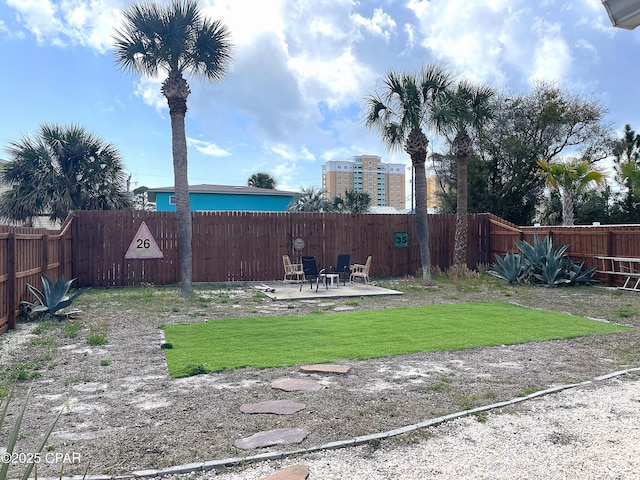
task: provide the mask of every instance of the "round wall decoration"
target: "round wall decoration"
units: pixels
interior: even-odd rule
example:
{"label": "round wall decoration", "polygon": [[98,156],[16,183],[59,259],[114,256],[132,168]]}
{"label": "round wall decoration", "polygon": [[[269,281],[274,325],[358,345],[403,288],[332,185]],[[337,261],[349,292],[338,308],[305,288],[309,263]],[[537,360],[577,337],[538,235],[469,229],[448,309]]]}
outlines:
{"label": "round wall decoration", "polygon": [[305,248],[305,243],[303,239],[299,237],[295,239],[294,238],[293,245],[294,249],[299,251]]}

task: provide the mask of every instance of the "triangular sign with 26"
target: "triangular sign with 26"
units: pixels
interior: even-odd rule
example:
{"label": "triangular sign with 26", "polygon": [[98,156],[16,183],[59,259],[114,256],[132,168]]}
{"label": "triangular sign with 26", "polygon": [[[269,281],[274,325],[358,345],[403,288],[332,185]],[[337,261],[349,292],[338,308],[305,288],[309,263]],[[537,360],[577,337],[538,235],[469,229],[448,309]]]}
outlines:
{"label": "triangular sign with 26", "polygon": [[129,247],[125,255],[125,259],[148,259],[163,258],[163,254],[157,244],[145,222],[143,221],[140,226]]}

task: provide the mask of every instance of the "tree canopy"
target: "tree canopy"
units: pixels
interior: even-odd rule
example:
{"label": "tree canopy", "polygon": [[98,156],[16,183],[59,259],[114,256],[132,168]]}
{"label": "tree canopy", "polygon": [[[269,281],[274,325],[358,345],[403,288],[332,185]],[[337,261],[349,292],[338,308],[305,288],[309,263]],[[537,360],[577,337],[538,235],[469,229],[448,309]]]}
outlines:
{"label": "tree canopy", "polygon": [[325,212],[331,210],[331,204],[326,198],[326,191],[312,186],[310,187],[303,187],[300,192],[295,195],[288,207],[288,211],[297,212]]}
{"label": "tree canopy", "polygon": [[[599,102],[563,91],[555,83],[539,82],[530,93],[515,95],[500,94],[494,98],[494,118],[483,127],[476,143],[476,151],[469,163],[469,213],[490,212],[518,225],[526,225],[534,222],[538,209],[544,201],[545,180],[539,173],[538,162],[557,163],[568,157],[579,158],[592,165],[612,154],[612,130],[605,122],[606,110]],[[444,212],[452,213],[451,207],[455,205],[456,179],[453,157],[447,152],[432,157],[442,186],[441,193],[446,199]]]}
{"label": "tree canopy", "polygon": [[331,211],[343,213],[351,213],[358,214],[367,212],[371,206],[371,197],[368,192],[358,190],[350,189],[344,192],[344,196],[335,196],[331,203]]}
{"label": "tree canopy", "polygon": [[266,173],[259,172],[251,175],[247,181],[247,185],[251,187],[261,188],[268,189],[275,189],[277,184],[276,180],[270,175]]}
{"label": "tree canopy", "polygon": [[53,221],[63,221],[72,210],[110,210],[132,208],[125,183],[126,179],[120,154],[116,147],[77,125],[64,126],[56,124],[42,124],[37,134],[24,136],[21,140],[10,143],[7,149],[9,160],[0,171],[0,182],[9,188],[0,194],[0,217],[11,222],[31,224],[34,217],[45,214]]}

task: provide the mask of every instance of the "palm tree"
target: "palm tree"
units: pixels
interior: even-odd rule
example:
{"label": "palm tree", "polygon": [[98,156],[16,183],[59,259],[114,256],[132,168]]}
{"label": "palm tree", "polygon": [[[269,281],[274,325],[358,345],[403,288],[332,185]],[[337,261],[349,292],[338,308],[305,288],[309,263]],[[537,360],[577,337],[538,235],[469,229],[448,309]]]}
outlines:
{"label": "palm tree", "polygon": [[349,189],[344,192],[344,199],[342,195],[335,196],[329,205],[330,211],[338,213],[348,213],[359,214],[367,212],[371,205],[371,197],[369,193],[361,190]]}
{"label": "palm tree", "polygon": [[345,191],[345,196],[344,203],[345,207],[350,213],[357,214],[364,213],[368,211],[371,205],[371,195],[367,192],[360,190],[348,189],[350,190]]}
{"label": "palm tree", "polygon": [[288,207],[288,211],[297,212],[318,212],[329,211],[331,208],[331,204],[325,197],[326,191],[322,189],[316,189],[314,186],[306,188],[303,187],[299,193],[297,193]]}
{"label": "palm tree", "polygon": [[551,163],[543,161],[537,162],[548,185],[557,189],[561,197],[563,226],[574,226],[574,221],[575,199],[593,185],[603,185],[605,178],[603,172],[592,167],[587,160],[572,160],[566,163]]}
{"label": "palm tree", "polygon": [[[477,132],[487,120],[493,116],[491,100],[495,93],[491,87],[474,85],[463,79],[453,88],[447,90],[444,95],[440,96],[434,107],[431,119],[437,131],[448,137],[456,159],[457,171],[457,189],[456,222],[454,256],[454,265],[466,265],[468,216],[467,212],[468,196],[468,165],[473,152],[473,142],[469,134],[469,129]],[[452,140],[449,135],[456,135]]]}
{"label": "palm tree", "polygon": [[373,93],[365,99],[365,125],[379,133],[384,144],[391,150],[403,150],[410,155],[414,170],[416,203],[416,229],[418,238],[423,274],[423,283],[427,284],[431,282],[430,266],[429,231],[427,211],[426,162],[428,139],[423,130],[429,123],[429,115],[435,101],[440,97],[451,82],[450,73],[436,65],[429,65],[422,68],[418,75],[389,71],[384,80],[384,93]]}
{"label": "palm tree", "polygon": [[276,189],[276,180],[267,173],[255,173],[250,176],[246,184],[251,187],[261,188],[268,189]]}
{"label": "palm tree", "polygon": [[126,180],[120,155],[115,146],[106,142],[77,125],[65,126],[54,124],[43,124],[36,135],[23,137],[20,141],[11,142],[7,150],[10,160],[0,172],[0,183],[10,187],[0,195],[0,217],[12,222],[32,225],[34,217],[45,214],[54,222],[63,221],[72,210],[109,210],[130,208],[131,204],[125,184]]}
{"label": "palm tree", "polygon": [[133,5],[124,12],[125,23],[122,30],[116,30],[115,41],[116,63],[125,70],[146,76],[167,75],[160,90],[167,99],[171,123],[174,176],[181,273],[181,293],[187,296],[192,290],[192,223],[188,185],[187,146],[185,128],[185,117],[187,110],[187,99],[191,91],[183,74],[188,73],[214,81],[220,80],[224,75],[231,60],[231,48],[226,27],[218,21],[211,21],[203,17],[198,8],[197,0],[174,0],[171,5],[165,7],[152,3]]}

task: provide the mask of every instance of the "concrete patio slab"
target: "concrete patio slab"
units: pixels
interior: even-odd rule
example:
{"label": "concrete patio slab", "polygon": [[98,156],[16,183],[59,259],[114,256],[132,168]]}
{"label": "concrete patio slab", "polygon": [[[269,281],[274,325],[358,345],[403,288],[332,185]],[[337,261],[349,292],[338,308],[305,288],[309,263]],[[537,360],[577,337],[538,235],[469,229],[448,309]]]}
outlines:
{"label": "concrete patio slab", "polygon": [[315,287],[310,288],[308,283],[302,285],[302,290],[300,291],[300,283],[267,282],[260,285],[266,285],[275,291],[262,291],[263,294],[274,300],[299,300],[310,299],[323,301],[330,298],[343,298],[369,296],[398,295],[403,295],[402,292],[376,286],[359,283],[348,283],[345,285],[325,287],[322,283],[316,292]]}

